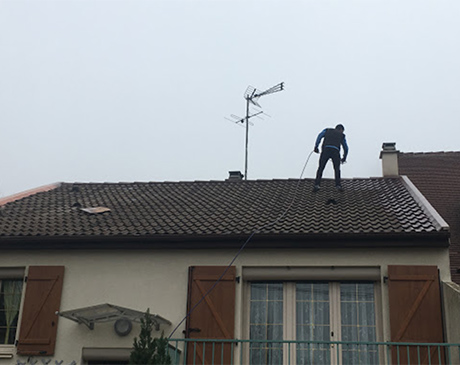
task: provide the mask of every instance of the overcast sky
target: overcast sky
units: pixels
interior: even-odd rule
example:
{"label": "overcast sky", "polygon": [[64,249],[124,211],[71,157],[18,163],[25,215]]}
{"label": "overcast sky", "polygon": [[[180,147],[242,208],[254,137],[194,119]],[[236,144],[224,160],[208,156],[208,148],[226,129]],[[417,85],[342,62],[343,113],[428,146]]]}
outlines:
{"label": "overcast sky", "polygon": [[[350,148],[348,163],[341,168],[344,178],[381,176],[380,150],[382,142],[394,141],[403,152],[460,150],[460,1],[350,0],[210,1],[39,1],[0,0],[0,197],[54,182],[157,181],[224,180],[230,170],[244,170],[244,129],[223,119],[231,114],[245,116],[244,92],[249,85],[264,90],[284,80],[285,91],[260,98],[260,103],[270,118],[256,119],[250,129],[248,179],[298,178],[319,131],[343,123]],[[314,177],[318,156],[313,155],[304,177]],[[329,164],[325,177],[332,177],[332,168]]]}

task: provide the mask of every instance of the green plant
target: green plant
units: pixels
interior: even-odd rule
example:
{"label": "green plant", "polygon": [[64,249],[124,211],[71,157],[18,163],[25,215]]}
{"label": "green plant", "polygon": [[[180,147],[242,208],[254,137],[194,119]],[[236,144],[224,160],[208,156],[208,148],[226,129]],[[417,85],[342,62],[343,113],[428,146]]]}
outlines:
{"label": "green plant", "polygon": [[153,323],[148,308],[143,319],[141,319],[141,330],[139,336],[139,340],[136,336],[134,339],[133,349],[130,355],[130,359],[129,364],[167,365],[171,364],[171,360],[168,349],[168,340],[165,338],[163,332],[159,338],[152,338]]}

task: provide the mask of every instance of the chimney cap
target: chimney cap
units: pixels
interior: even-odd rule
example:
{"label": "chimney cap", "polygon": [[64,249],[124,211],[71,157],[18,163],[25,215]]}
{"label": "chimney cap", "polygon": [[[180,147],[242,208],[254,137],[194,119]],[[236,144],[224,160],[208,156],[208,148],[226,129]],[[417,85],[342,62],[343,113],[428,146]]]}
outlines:
{"label": "chimney cap", "polygon": [[382,149],[380,152],[380,159],[382,159],[382,155],[385,154],[391,155],[397,153],[395,154],[399,154],[399,152],[396,148],[396,142],[384,142],[382,145]]}
{"label": "chimney cap", "polygon": [[396,142],[384,142],[382,145],[382,150],[387,151],[396,151]]}
{"label": "chimney cap", "polygon": [[242,180],[244,176],[241,172],[242,171],[229,171],[229,178],[226,180],[233,180],[231,181],[238,180]]}

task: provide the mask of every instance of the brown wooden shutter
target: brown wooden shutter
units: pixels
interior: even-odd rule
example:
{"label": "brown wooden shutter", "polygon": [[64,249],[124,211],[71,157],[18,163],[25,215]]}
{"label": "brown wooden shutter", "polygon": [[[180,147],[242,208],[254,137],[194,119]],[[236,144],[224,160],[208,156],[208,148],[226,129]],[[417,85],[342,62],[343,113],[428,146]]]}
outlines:
{"label": "brown wooden shutter", "polygon": [[[409,266],[389,265],[388,268],[391,339],[392,342],[439,343],[443,343],[443,327],[438,270],[436,266]],[[420,348],[421,364],[426,364],[430,363],[428,356],[431,357],[431,364],[439,364],[439,355],[444,362],[444,352],[433,346],[428,355],[428,347]],[[411,363],[418,361],[417,347],[410,348],[409,355],[406,348],[406,346],[399,347],[399,364],[408,364],[408,355]],[[393,348],[393,362],[398,364],[397,353],[397,348]]]}
{"label": "brown wooden shutter", "polygon": [[[189,317],[186,324],[185,338],[198,339],[234,339],[235,305],[235,289],[236,269],[232,265],[226,273],[215,287],[193,311]],[[187,314],[200,301],[208,290],[212,287],[222,274],[226,268],[225,266],[193,266],[189,268],[189,281],[187,307]],[[231,352],[232,346],[229,344],[217,344],[213,347],[211,343],[205,344],[204,353],[203,348],[204,343],[196,342],[191,342],[187,348],[187,363],[212,364],[229,364],[231,361]]]}
{"label": "brown wooden shutter", "polygon": [[28,272],[26,290],[17,350],[18,354],[25,355],[50,355],[54,354],[58,320],[58,316],[56,313],[60,308],[61,295],[63,282],[64,270],[64,266],[30,266]]}

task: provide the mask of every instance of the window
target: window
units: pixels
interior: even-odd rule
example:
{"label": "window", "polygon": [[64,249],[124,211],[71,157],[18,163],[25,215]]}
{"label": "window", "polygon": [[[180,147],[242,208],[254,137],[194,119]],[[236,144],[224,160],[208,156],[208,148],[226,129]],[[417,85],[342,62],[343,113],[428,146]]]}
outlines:
{"label": "window", "polygon": [[372,342],[377,340],[375,295],[376,285],[372,282],[339,282],[299,281],[295,282],[249,282],[249,336],[251,340],[273,341],[286,340],[307,341],[291,345],[273,342],[252,343],[249,353],[250,364],[284,364],[288,358],[291,363],[308,364],[325,364],[336,363],[339,355],[341,364],[379,364],[377,348],[370,346],[342,346],[339,352],[329,344],[308,343],[308,341],[341,341]]}
{"label": "window", "polygon": [[23,279],[2,279],[0,276],[0,344],[14,344],[16,336],[19,313],[23,286]]}

